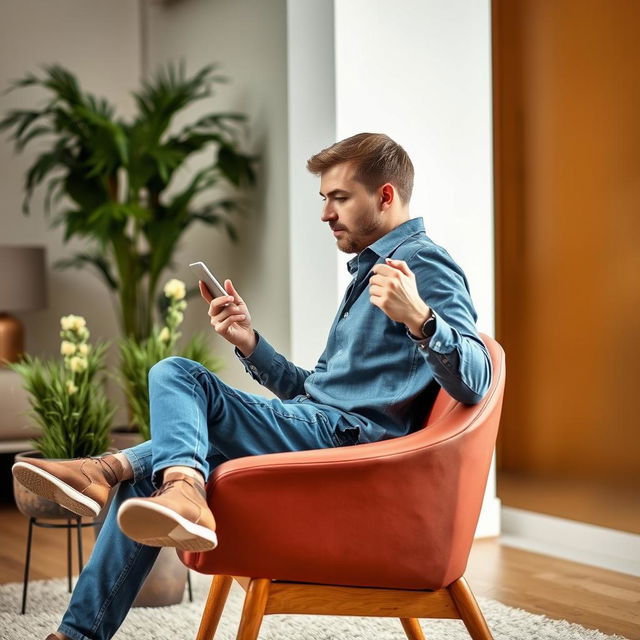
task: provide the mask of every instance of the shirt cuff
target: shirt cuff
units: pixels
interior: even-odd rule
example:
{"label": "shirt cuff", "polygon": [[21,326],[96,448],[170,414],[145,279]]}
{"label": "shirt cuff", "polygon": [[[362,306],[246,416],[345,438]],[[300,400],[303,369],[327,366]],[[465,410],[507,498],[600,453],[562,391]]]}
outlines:
{"label": "shirt cuff", "polygon": [[262,382],[258,373],[268,370],[274,360],[276,353],[275,349],[255,330],[257,341],[256,346],[251,355],[246,358],[236,346],[235,353],[243,364],[247,372],[257,381]]}
{"label": "shirt cuff", "polygon": [[414,336],[407,330],[408,337],[422,350],[430,350],[440,354],[445,354],[449,353],[455,349],[452,330],[448,323],[444,320],[432,309],[433,316],[436,318],[436,329],[434,334],[429,338],[418,338]]}

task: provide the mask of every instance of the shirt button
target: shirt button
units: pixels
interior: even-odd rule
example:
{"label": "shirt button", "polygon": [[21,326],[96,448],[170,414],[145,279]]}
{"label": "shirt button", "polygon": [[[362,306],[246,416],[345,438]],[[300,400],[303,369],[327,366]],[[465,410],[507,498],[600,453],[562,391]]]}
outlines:
{"label": "shirt button", "polygon": [[257,371],[257,367],[255,365],[251,365],[250,368],[251,370],[255,372]]}
{"label": "shirt button", "polygon": [[439,341],[437,342],[436,343],[436,348],[440,348],[441,346],[441,342]]}
{"label": "shirt button", "polygon": [[347,312],[346,310],[343,315],[343,318],[347,318],[349,314],[348,310]]}

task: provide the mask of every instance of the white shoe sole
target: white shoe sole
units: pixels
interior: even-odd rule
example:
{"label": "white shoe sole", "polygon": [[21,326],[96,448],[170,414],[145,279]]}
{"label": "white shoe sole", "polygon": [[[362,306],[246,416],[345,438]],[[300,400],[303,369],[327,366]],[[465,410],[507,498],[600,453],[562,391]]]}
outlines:
{"label": "white shoe sole", "polygon": [[72,487],[46,471],[40,468],[25,462],[16,462],[12,467],[12,473],[18,482],[37,495],[52,501],[81,516],[96,517],[100,512],[102,508],[100,504]]}
{"label": "white shoe sole", "polygon": [[172,547],[185,551],[208,551],[214,549],[218,544],[216,533],[210,529],[192,522],[167,507],[147,500],[143,498],[132,498],[125,501],[118,510],[117,519],[121,530],[129,537],[136,541],[149,546]]}

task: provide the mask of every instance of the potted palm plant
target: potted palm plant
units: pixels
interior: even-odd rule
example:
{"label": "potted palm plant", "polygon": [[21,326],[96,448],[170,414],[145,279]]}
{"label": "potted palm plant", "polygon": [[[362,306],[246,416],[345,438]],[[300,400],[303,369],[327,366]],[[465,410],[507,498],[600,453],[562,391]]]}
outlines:
{"label": "potted palm plant", "polygon": [[[242,209],[243,189],[254,182],[254,157],[242,151],[242,142],[246,135],[246,116],[233,112],[210,112],[174,131],[173,122],[192,104],[213,97],[213,86],[226,81],[211,64],[188,76],[183,65],[168,64],[133,94],[137,110],[130,122],[116,116],[114,107],[104,98],[98,98],[82,90],[74,74],[59,65],[45,66],[43,75],[28,74],[15,82],[8,90],[36,87],[47,92],[48,100],[42,108],[12,109],[0,123],[0,131],[8,130],[19,154],[34,140],[46,145],[27,172],[23,210],[28,214],[31,197],[38,186],[46,183],[45,212],[50,215],[55,205],[54,225],[64,226],[64,238],[80,237],[88,243],[87,250],[57,264],[63,267],[93,267],[109,289],[117,295],[120,322],[123,334],[141,341],[151,334],[161,276],[170,263],[183,233],[196,222],[223,228],[233,240],[237,237],[230,215]],[[183,184],[178,185],[188,174],[186,166],[193,154],[208,152],[210,160]]]}
{"label": "potted palm plant", "polygon": [[[61,358],[43,359],[26,355],[21,361],[7,365],[21,376],[32,407],[31,415],[40,428],[41,434],[34,442],[34,451],[16,454],[15,461],[24,461],[31,457],[42,457],[54,459],[65,459],[100,455],[108,449],[110,440],[110,428],[114,410],[105,393],[103,384],[104,380],[106,342],[99,342],[93,347],[88,343],[89,333],[85,319],[79,316],[69,315],[61,318]],[[75,516],[65,509],[50,501],[35,495],[14,481],[14,494],[18,508],[26,517],[47,518],[70,518]]]}

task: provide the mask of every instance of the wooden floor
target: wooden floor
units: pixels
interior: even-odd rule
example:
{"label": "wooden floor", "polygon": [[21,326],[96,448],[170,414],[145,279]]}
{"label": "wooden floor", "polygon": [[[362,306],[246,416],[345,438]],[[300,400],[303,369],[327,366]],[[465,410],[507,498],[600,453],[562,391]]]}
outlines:
{"label": "wooden floor", "polygon": [[[509,605],[558,619],[565,619],[610,634],[620,634],[631,640],[640,640],[640,579],[622,574],[555,559],[502,546],[495,538],[474,543],[466,576],[475,594],[489,597]],[[27,529],[27,521],[11,504],[0,504],[0,583],[22,581]],[[66,532],[57,530],[37,529],[34,534],[31,579],[41,579],[66,576]],[[88,529],[84,534],[84,549],[87,556],[93,544],[93,533]]]}

